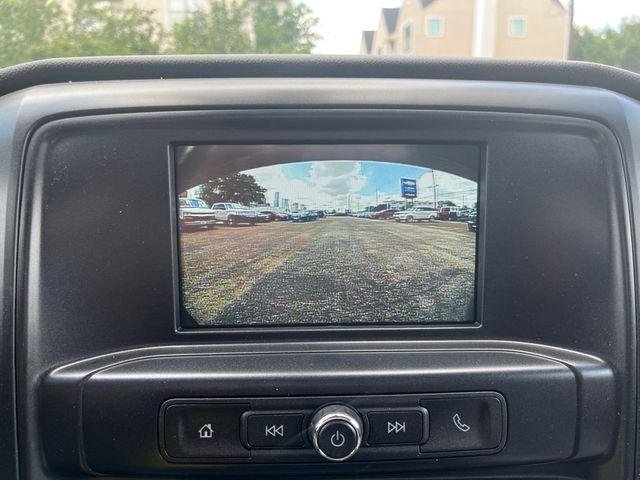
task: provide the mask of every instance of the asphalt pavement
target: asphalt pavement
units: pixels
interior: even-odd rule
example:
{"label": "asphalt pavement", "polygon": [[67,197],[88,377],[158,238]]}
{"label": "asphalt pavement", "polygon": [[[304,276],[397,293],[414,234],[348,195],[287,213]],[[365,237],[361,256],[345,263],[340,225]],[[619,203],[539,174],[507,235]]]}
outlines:
{"label": "asphalt pavement", "polygon": [[466,223],[441,221],[408,224],[351,217],[328,217],[307,223],[275,222],[250,226],[230,227],[219,225],[212,229],[189,232],[181,234],[181,263],[184,274],[182,289],[184,306],[201,325],[338,324],[456,323],[473,321],[476,234],[466,231]]}

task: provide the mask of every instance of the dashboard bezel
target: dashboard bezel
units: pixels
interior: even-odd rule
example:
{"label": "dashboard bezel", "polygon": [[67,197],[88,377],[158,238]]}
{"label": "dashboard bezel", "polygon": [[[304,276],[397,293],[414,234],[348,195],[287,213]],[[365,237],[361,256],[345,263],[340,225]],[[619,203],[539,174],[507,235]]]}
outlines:
{"label": "dashboard bezel", "polygon": [[[385,81],[313,80],[307,84],[306,80],[271,79],[257,96],[253,88],[264,81],[258,79],[242,81],[244,85],[231,96],[228,81],[149,81],[45,86],[7,96],[0,101],[0,113],[10,126],[0,141],[14,153],[14,158],[22,163],[26,158],[24,150],[40,129],[56,120],[100,116],[109,121],[110,114],[161,115],[176,111],[197,116],[197,111],[218,110],[274,112],[296,107],[320,114],[337,107],[348,110],[428,110],[471,118],[483,112],[496,112],[500,114],[537,114],[595,121],[611,132],[621,151],[621,164],[616,167],[616,200],[621,206],[633,203],[637,192],[628,186],[638,177],[631,160],[638,151],[638,138],[631,133],[637,132],[640,121],[637,104],[631,99],[599,89],[489,82],[485,83],[434,81]],[[624,452],[633,444],[635,417],[635,276],[627,275],[620,287],[624,297],[619,314],[609,323],[610,330],[582,337],[562,324],[540,341],[567,348],[570,344],[576,349],[605,358],[626,381],[620,390],[621,430],[616,450],[611,457],[593,465],[558,464],[552,467],[532,466],[511,472],[571,474],[581,471],[586,475],[594,469],[609,472],[611,478],[618,478],[622,471],[632,471],[629,458]],[[41,341],[30,313],[25,311],[23,278],[18,276],[19,297],[15,312],[19,319],[17,341],[26,348],[17,353],[18,373],[19,422],[26,429],[20,433],[23,449],[21,457],[22,468],[44,478],[47,474],[40,468],[38,446],[29,446],[31,438],[37,438],[39,433],[35,395],[38,382],[47,371],[57,366],[121,351],[122,347],[101,338],[90,348],[65,351],[64,331],[55,332],[46,348],[35,348]],[[277,337],[248,338],[244,336],[210,338],[175,335],[175,325],[171,336],[154,336],[143,343],[129,343],[125,350],[134,347],[149,348],[172,341],[175,348],[185,347],[192,340],[218,347],[235,342],[246,342],[249,350],[272,341]],[[631,242],[633,237],[630,211],[623,211],[615,220],[619,223],[628,274],[635,271]],[[431,337],[447,341],[469,339],[469,333],[432,330]],[[492,336],[494,340],[515,339],[530,341],[535,338],[509,328]],[[368,92],[355,100],[351,92],[340,93],[345,83]],[[369,336],[346,337],[344,342],[367,343],[375,340]],[[331,349],[336,338],[314,336],[326,348]],[[402,337],[396,337],[384,346],[391,350],[401,348]],[[301,338],[282,336],[278,340],[296,344]],[[15,272],[21,272],[25,264],[22,258]],[[21,243],[24,239],[24,229],[19,236]],[[595,328],[586,318],[588,328]]]}

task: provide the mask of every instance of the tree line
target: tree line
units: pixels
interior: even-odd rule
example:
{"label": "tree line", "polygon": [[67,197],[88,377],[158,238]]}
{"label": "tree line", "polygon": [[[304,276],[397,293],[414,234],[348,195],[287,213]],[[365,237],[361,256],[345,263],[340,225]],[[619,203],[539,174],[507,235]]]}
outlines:
{"label": "tree line", "polygon": [[209,0],[207,7],[198,12],[192,12],[167,31],[154,18],[154,12],[133,6],[124,6],[98,0],[49,0],[0,0],[0,67],[46,58],[106,55],[197,54],[218,53],[310,53],[318,38],[314,30],[317,20],[305,4],[291,5],[279,9],[274,1],[267,0],[259,2]]}
{"label": "tree line", "polygon": [[[590,61],[618,67],[640,73],[640,17],[632,17],[623,19],[618,28],[607,27],[601,30],[597,30],[584,26],[575,28],[573,34],[573,49],[572,58],[576,60]],[[602,8],[606,8],[604,2]]]}

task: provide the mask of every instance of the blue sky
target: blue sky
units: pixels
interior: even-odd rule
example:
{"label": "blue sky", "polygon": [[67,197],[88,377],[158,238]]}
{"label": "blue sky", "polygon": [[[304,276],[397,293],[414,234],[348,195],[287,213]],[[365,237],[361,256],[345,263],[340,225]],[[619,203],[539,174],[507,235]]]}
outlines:
{"label": "blue sky", "polygon": [[[243,172],[254,176],[259,184],[267,189],[267,202],[273,202],[275,192],[280,192],[280,198],[288,198],[290,203],[296,202],[311,208],[321,208],[342,210],[350,206],[352,210],[364,209],[367,205],[374,205],[389,200],[400,200],[400,178],[416,179],[418,187],[418,200],[433,201],[433,176],[430,169],[408,165],[366,161],[320,161],[285,164],[259,168]],[[459,205],[465,204],[470,206],[476,201],[477,188],[474,182],[437,170],[435,174],[438,200],[450,200]]]}

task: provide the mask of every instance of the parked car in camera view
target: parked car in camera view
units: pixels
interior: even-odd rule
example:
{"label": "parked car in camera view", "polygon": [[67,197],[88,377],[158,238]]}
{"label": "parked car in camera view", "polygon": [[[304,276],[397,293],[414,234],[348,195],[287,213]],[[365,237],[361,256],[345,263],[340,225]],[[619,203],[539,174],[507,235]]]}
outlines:
{"label": "parked car in camera view", "polygon": [[474,210],[469,213],[468,218],[467,227],[468,231],[473,232],[477,232],[478,228],[477,221],[477,212],[478,211]]}
{"label": "parked car in camera view", "polygon": [[209,208],[204,200],[193,198],[179,198],[179,224],[182,229],[201,227],[206,228],[212,227],[216,224],[215,212]]}
{"label": "parked car in camera view", "polygon": [[318,219],[317,212],[313,211],[296,211],[291,213],[291,218],[293,222],[309,222]]}
{"label": "parked car in camera view", "polygon": [[245,224],[254,225],[258,220],[256,212],[250,208],[237,203],[226,202],[224,203],[214,203],[211,208],[215,213],[216,221],[223,222],[228,225],[233,226],[241,224]]}
{"label": "parked car in camera view", "polygon": [[438,214],[438,218],[442,220],[458,220],[461,216],[461,211],[462,211],[461,207],[451,206],[446,206],[441,208]]}
{"label": "parked car in camera view", "polygon": [[470,213],[474,210],[467,208],[461,208],[459,213],[457,219],[462,221],[467,220],[468,220]]}
{"label": "parked car in camera view", "polygon": [[372,212],[366,211],[359,211],[354,214],[355,217],[362,218],[371,218],[372,214]]}
{"label": "parked car in camera view", "polygon": [[393,218],[394,214],[398,212],[398,209],[387,209],[381,211],[375,212],[371,214],[371,218],[380,220]]}
{"label": "parked car in camera view", "polygon": [[261,212],[260,211],[256,211],[256,222],[260,223],[264,223],[271,222],[272,218],[270,214]]}
{"label": "parked car in camera view", "polygon": [[277,210],[269,209],[260,209],[256,211],[260,214],[266,215],[269,217],[269,221],[286,221],[290,219],[290,215],[286,213]]}
{"label": "parked car in camera view", "polygon": [[438,218],[438,210],[434,208],[430,207],[422,206],[415,206],[403,211],[399,211],[393,214],[393,219],[399,222],[417,222],[428,221],[430,222]]}

